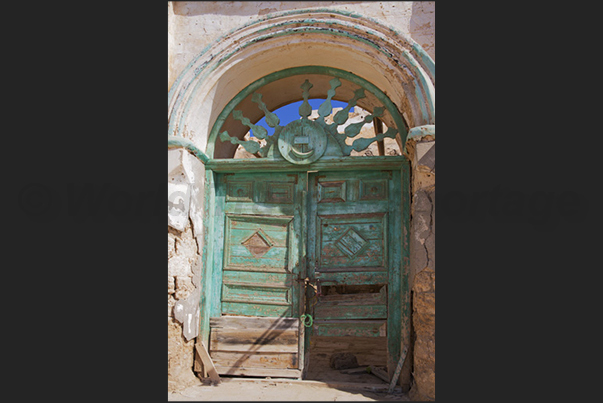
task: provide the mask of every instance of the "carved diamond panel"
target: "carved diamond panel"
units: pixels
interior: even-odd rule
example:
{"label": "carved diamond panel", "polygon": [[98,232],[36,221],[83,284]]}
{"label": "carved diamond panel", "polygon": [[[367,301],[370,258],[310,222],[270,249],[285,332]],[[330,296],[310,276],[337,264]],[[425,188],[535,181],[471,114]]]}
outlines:
{"label": "carved diamond panel", "polygon": [[353,258],[368,246],[368,242],[352,228],[349,228],[344,234],[344,235],[335,242],[335,245],[350,258]]}
{"label": "carved diamond panel", "polygon": [[321,272],[330,271],[359,270],[363,268],[374,270],[385,270],[387,262],[387,213],[364,213],[366,214],[318,215],[317,220],[317,228],[316,251],[318,259],[316,269]]}
{"label": "carved diamond panel", "polygon": [[252,235],[241,243],[244,246],[250,251],[255,258],[259,258],[263,256],[269,250],[270,250],[273,244],[267,236],[260,230],[258,230]]}

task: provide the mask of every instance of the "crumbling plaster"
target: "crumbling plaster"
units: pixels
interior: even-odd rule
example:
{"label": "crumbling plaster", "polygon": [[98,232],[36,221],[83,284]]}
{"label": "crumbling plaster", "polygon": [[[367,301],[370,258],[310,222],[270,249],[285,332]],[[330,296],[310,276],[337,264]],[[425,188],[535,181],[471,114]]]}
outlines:
{"label": "crumbling plaster", "polygon": [[198,313],[200,290],[199,284],[200,278],[200,266],[197,242],[193,234],[191,220],[188,218],[186,227],[181,231],[168,226],[168,390],[172,391],[195,384],[198,380],[193,371],[194,349],[195,337],[198,332]]}
{"label": "crumbling plaster", "polygon": [[[316,65],[348,71],[353,64],[353,74],[379,87],[401,111],[408,127],[435,123],[435,71],[433,61],[409,35],[397,28],[410,25],[409,14],[393,28],[386,25],[380,20],[353,12],[315,7],[308,10],[281,11],[263,16],[227,32],[193,55],[170,89],[168,106],[169,134],[188,138],[201,149],[205,150],[209,133],[223,108],[243,88],[268,74],[299,66]],[[269,110],[280,105],[271,105],[272,99],[264,97]],[[189,41],[193,41],[198,31],[191,31]],[[401,2],[393,2],[400,8]],[[330,3],[316,3],[321,6]],[[371,3],[375,6],[383,3]]]}
{"label": "crumbling plaster", "polygon": [[425,49],[431,58],[435,61],[435,36],[433,27],[435,27],[435,2],[405,2],[399,1],[381,2],[363,1],[351,2],[344,1],[326,2],[278,2],[274,1],[264,2],[232,2],[228,1],[212,2],[178,2],[168,2],[168,37],[169,43],[168,88],[170,88],[177,77],[198,53],[226,33],[267,15],[281,11],[326,8],[348,12],[354,12],[379,21],[386,26],[390,26],[403,33],[408,34]]}
{"label": "crumbling plaster", "polygon": [[407,144],[407,149],[412,163],[411,202],[411,219],[410,264],[409,282],[412,295],[412,341],[409,353],[413,358],[413,382],[409,395],[412,400],[435,400],[435,210],[435,138],[431,135],[413,137]]}
{"label": "crumbling plaster", "polygon": [[201,292],[201,251],[203,243],[203,223],[202,219],[203,205],[204,165],[184,149],[168,150],[168,301],[168,387],[170,391],[189,386],[199,381],[193,372],[194,352],[194,343],[199,330],[199,304]]}

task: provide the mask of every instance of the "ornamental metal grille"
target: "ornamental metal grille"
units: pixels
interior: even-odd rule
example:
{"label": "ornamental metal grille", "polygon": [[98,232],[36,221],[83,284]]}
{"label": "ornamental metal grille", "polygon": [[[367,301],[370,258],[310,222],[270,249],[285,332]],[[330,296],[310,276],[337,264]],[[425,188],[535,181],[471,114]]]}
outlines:
{"label": "ornamental metal grille", "polygon": [[[310,90],[314,86],[307,78],[300,87],[303,102],[298,110],[300,118],[282,126],[276,113],[269,111],[262,98],[261,88],[252,94],[251,101],[263,112],[267,126],[274,129],[274,134],[270,136],[265,127],[251,122],[240,109],[233,109],[231,117],[250,129],[257,140],[250,139],[246,140],[231,136],[227,130],[219,132],[219,139],[240,146],[249,153],[259,158],[284,159],[294,164],[309,164],[324,156],[339,157],[348,157],[354,152],[366,150],[372,143],[382,141],[386,138],[395,139],[399,132],[395,127],[388,127],[385,133],[375,130],[375,136],[370,138],[359,136],[364,125],[372,123],[381,123],[379,119],[383,116],[386,108],[378,105],[358,122],[347,124],[350,110],[357,105],[359,100],[366,98],[368,91],[358,86],[344,108],[334,113],[332,102],[337,90],[342,84],[340,78],[334,77],[328,81],[330,86],[326,98],[317,110],[318,116],[312,116],[312,108],[309,102]],[[331,119],[326,119],[331,115]]]}

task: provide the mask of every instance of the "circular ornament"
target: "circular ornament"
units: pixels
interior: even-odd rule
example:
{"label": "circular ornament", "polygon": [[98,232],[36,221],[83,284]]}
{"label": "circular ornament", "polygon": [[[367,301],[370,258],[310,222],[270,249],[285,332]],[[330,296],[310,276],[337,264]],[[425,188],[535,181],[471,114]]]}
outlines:
{"label": "circular ornament", "polygon": [[278,143],[278,147],[281,154],[286,160],[295,164],[308,164],[313,162],[320,158],[325,152],[327,144],[327,137],[325,132],[321,126],[315,122],[307,119],[299,119],[288,124],[283,130],[279,136]]}

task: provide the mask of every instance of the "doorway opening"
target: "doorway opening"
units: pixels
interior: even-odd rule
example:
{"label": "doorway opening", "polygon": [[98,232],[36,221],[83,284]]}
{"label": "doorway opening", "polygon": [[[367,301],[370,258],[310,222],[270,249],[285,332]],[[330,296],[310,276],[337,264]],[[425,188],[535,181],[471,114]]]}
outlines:
{"label": "doorway opening", "polygon": [[[391,378],[398,362],[402,342],[407,339],[409,317],[407,272],[408,254],[408,193],[409,165],[400,145],[407,132],[402,117],[386,96],[375,87],[346,72],[309,66],[273,76],[243,90],[222,112],[211,132],[207,150],[214,158],[206,167],[206,231],[203,261],[200,338],[206,345],[218,373],[225,376],[273,377],[370,383],[383,382],[374,374],[381,373],[385,379]],[[275,111],[293,102],[302,102],[296,106],[299,118],[283,123]],[[319,84],[313,99],[319,99],[315,110],[309,101],[315,84]],[[384,139],[398,152],[385,155]],[[377,155],[365,152],[373,146]],[[279,100],[268,105],[269,96]],[[346,103],[333,108],[336,100]]]}

